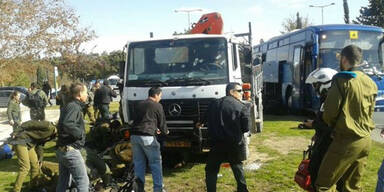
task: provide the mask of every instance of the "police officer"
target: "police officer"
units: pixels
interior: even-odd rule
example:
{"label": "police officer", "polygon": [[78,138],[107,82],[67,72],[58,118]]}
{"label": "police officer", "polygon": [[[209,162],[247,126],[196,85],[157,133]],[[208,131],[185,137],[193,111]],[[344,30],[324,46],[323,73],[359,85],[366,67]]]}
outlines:
{"label": "police officer", "polygon": [[375,98],[377,94],[377,86],[367,75],[360,71],[356,71],[356,67],[362,62],[362,50],[358,47],[354,45],[349,45],[341,50],[340,66],[341,72],[335,75],[324,104],[324,108],[323,119],[329,126],[334,128],[333,133],[333,140],[328,149],[320,166],[318,175],[315,186],[317,191],[335,191],[335,185],[339,180],[343,183],[343,187],[342,191],[362,191],[361,182],[362,173],[365,167],[371,146],[371,141],[370,134],[372,129],[374,129],[374,123],[372,119],[375,103]]}
{"label": "police officer", "polygon": [[241,102],[242,96],[242,88],[239,83],[229,83],[226,88],[226,96],[212,103],[209,108],[208,115],[208,138],[211,143],[211,147],[205,169],[206,175],[206,186],[208,192],[215,192],[216,190],[217,175],[219,171],[222,162],[229,162],[236,180],[237,182],[237,192],[248,192],[243,169],[243,165],[242,161],[246,159],[245,149],[244,151],[245,142],[244,133],[249,132],[249,108]]}
{"label": "police officer", "polygon": [[13,131],[15,132],[21,124],[21,120],[20,103],[20,93],[17,91],[15,91],[11,94],[10,99],[10,100],[8,104],[7,112],[9,123],[12,127],[13,125]]}

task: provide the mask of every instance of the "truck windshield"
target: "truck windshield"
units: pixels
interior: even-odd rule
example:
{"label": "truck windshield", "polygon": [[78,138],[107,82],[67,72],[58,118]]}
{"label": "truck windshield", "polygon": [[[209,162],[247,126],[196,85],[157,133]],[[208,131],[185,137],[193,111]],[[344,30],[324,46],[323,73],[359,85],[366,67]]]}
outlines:
{"label": "truck windshield", "polygon": [[131,85],[150,86],[154,84],[158,84],[162,86],[187,85],[191,85],[200,84],[204,85],[211,84],[224,84],[228,82],[227,41],[223,38],[200,38],[198,39],[161,40],[159,41],[141,42],[131,43],[129,46],[129,62],[128,79],[127,84]]}
{"label": "truck windshield", "polygon": [[339,70],[339,55],[342,49],[346,46],[353,44],[359,47],[363,50],[363,58],[371,67],[375,67],[377,70],[382,71],[383,69],[383,63],[379,61],[378,48],[379,50],[379,43],[383,36],[383,33],[378,32],[366,31],[359,31],[338,30],[334,31],[325,31],[320,34],[320,52],[319,63],[320,67],[328,67]]}

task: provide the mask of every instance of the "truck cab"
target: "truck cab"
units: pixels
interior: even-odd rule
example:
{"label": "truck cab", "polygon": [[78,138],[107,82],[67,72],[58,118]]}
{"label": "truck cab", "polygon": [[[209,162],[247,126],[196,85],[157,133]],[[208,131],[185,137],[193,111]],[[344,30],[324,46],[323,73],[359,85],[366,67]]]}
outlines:
{"label": "truck cab", "polygon": [[140,100],[145,100],[148,96],[148,90],[154,86],[160,86],[163,91],[162,99],[160,102],[163,106],[166,117],[167,125],[170,132],[163,144],[164,149],[173,149],[190,150],[194,152],[202,152],[209,148],[207,137],[207,127],[197,128],[196,123],[201,122],[206,114],[209,104],[214,100],[225,96],[225,87],[230,82],[234,82],[243,83],[243,79],[242,68],[240,63],[239,44],[234,37],[223,35],[214,35],[194,34],[190,35],[175,36],[167,39],[153,39],[141,41],[128,42],[126,46],[127,54],[124,70],[123,83],[123,88],[121,102],[122,118],[125,124],[129,126],[132,123],[131,114],[135,113],[133,106]]}

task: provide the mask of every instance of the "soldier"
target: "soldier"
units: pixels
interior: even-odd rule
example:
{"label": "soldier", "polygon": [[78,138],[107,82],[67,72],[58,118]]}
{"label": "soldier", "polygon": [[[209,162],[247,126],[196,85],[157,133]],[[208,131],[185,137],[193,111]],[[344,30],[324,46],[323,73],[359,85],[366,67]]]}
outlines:
{"label": "soldier", "polygon": [[46,121],[38,121],[32,120],[26,122],[22,124],[20,129],[12,133],[12,138],[7,142],[13,146],[14,150],[18,159],[19,170],[18,174],[13,190],[15,192],[20,192],[25,178],[31,171],[31,187],[33,188],[38,187],[38,177],[40,173],[40,169],[37,155],[35,151],[35,145],[39,144],[43,144],[48,141],[53,139],[56,134],[56,129],[54,125],[50,122]]}
{"label": "soldier", "polygon": [[95,120],[94,116],[91,112],[90,109],[92,105],[93,107],[94,103],[94,95],[92,91],[88,91],[88,97],[84,107],[83,112],[84,118],[87,114],[89,118],[89,119],[91,122],[91,124],[95,124]]}
{"label": "soldier", "polygon": [[[28,90],[28,94],[26,97],[22,102],[25,105],[30,108],[30,116],[31,120],[45,121],[45,108],[48,102],[48,100],[47,96],[42,90],[38,89],[38,85],[35,83],[31,83],[31,85],[29,89]],[[43,146],[38,144],[35,148],[38,158],[40,165],[42,164],[43,160]]]}
{"label": "soldier", "polygon": [[100,87],[100,83],[97,81],[93,86],[91,92],[92,90],[93,96],[93,103],[94,115],[94,119],[96,120],[98,119],[100,114],[99,113],[98,104],[97,106],[98,102],[95,101],[95,96],[96,92]]}
{"label": "soldier", "polygon": [[367,162],[368,154],[371,147],[371,140],[370,135],[371,131],[375,126],[372,118],[375,104],[375,98],[377,94],[377,87],[370,77],[355,68],[362,62],[362,50],[358,47],[354,45],[349,45],[341,50],[340,66],[341,72],[335,75],[333,79],[331,88],[329,90],[328,95],[324,103],[324,108],[323,119],[329,127],[333,127],[333,131],[332,135],[333,139],[321,163],[315,184],[317,191],[335,191],[335,185],[339,180],[343,183],[343,187],[342,191],[363,191],[361,184],[362,173]]}
{"label": "soldier", "polygon": [[7,112],[9,123],[12,127],[13,125],[13,131],[15,132],[21,124],[21,120],[20,103],[20,93],[17,91],[15,91],[11,94],[10,99],[10,100],[8,104]]}
{"label": "soldier", "polygon": [[45,108],[48,102],[48,100],[47,96],[42,90],[38,89],[38,85],[35,83],[31,83],[31,85],[29,89],[28,90],[28,94],[26,98],[22,101],[22,103],[30,108],[30,116],[31,120],[45,120]]}
{"label": "soldier", "polygon": [[48,102],[52,107],[52,104],[50,100],[52,90],[50,89],[52,89],[50,84],[49,83],[47,79],[43,84],[43,85],[42,89],[48,98]]}

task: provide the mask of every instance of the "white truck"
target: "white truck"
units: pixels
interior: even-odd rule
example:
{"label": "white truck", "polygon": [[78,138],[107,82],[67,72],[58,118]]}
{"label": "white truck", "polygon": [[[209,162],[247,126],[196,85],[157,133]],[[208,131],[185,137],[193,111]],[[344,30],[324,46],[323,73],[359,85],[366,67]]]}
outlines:
{"label": "white truck", "polygon": [[[122,119],[125,125],[132,123],[131,114],[135,113],[134,108],[135,103],[148,97],[149,87],[160,86],[163,91],[161,103],[164,109],[168,128],[170,132],[163,144],[164,150],[189,150],[197,153],[209,150],[207,138],[207,127],[196,128],[195,124],[202,120],[208,109],[208,105],[215,99],[225,96],[225,88],[228,82],[249,83],[242,87],[249,87],[249,91],[244,94],[251,96],[249,101],[243,101],[253,105],[251,114],[252,122],[252,132],[261,132],[263,121],[261,95],[262,83],[262,72],[260,66],[251,64],[256,62],[252,62],[251,46],[240,43],[236,36],[197,34],[175,36],[167,39],[151,39],[126,43],[126,62],[121,67],[121,76],[123,87],[121,98],[121,105]],[[240,48],[244,54],[240,54]]]}

